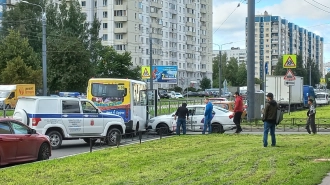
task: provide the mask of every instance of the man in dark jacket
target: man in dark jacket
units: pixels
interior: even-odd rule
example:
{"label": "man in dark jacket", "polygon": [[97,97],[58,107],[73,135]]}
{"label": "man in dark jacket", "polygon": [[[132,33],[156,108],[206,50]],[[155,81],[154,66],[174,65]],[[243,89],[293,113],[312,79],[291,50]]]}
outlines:
{"label": "man in dark jacket", "polygon": [[179,135],[180,135],[180,130],[182,125],[183,134],[185,135],[186,133],[186,119],[189,120],[189,112],[187,108],[186,109],[187,105],[186,103],[182,103],[182,106],[178,108],[175,114],[174,119],[175,121],[177,116],[178,116],[176,131],[176,134]]}
{"label": "man in dark jacket", "polygon": [[272,93],[268,93],[267,96],[267,101],[268,101],[265,106],[263,116],[264,127],[263,144],[264,147],[267,147],[268,143],[268,132],[270,131],[271,138],[272,144],[271,146],[276,146],[276,139],[275,134],[276,122],[277,112],[278,106],[276,101],[274,100],[273,99],[273,95]]}
{"label": "man in dark jacket", "polygon": [[235,100],[234,115],[233,122],[235,123],[236,127],[236,132],[234,133],[240,133],[242,130],[241,126],[240,126],[242,114],[243,112],[243,100],[239,93],[240,92],[235,92],[234,97],[235,95]]}
{"label": "man in dark jacket", "polygon": [[[309,98],[308,103],[310,107],[307,113],[308,119],[306,127],[308,133],[311,134],[311,132],[312,129],[313,134],[316,134],[316,130],[315,117],[316,111],[314,106],[313,101],[314,100],[310,99]],[[310,131],[310,126],[311,128],[311,129]]]}

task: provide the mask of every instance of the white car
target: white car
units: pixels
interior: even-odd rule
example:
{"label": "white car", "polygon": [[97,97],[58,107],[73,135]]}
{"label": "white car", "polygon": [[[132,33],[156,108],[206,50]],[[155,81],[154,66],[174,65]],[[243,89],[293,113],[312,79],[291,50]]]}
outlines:
{"label": "white car", "polygon": [[173,97],[178,99],[179,98],[183,98],[182,94],[181,93],[177,93],[177,92],[173,95],[175,96]]}
{"label": "white car", "polygon": [[[225,131],[232,130],[236,128],[232,118],[233,113],[225,109],[219,107],[213,106],[213,112],[214,116],[211,122],[212,126],[212,133],[224,133]],[[175,112],[171,113],[173,114],[159,116],[152,118],[148,121],[147,129],[151,131],[156,131],[159,135],[160,131],[163,133],[168,133],[175,132],[176,128],[176,121],[174,120],[174,116]],[[193,105],[191,106],[187,106],[190,114],[186,125],[187,131],[202,131],[204,123],[204,115],[205,105]]]}

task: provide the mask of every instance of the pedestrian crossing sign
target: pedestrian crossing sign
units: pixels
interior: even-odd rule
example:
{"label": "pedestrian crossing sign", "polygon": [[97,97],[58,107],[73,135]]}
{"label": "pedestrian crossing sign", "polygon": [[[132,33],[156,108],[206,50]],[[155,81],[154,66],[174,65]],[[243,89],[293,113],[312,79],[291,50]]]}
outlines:
{"label": "pedestrian crossing sign", "polygon": [[283,55],[283,68],[296,68],[297,61],[296,59],[296,55]]}
{"label": "pedestrian crossing sign", "polygon": [[150,67],[148,66],[142,66],[141,69],[141,75],[142,79],[149,79],[150,77]]}

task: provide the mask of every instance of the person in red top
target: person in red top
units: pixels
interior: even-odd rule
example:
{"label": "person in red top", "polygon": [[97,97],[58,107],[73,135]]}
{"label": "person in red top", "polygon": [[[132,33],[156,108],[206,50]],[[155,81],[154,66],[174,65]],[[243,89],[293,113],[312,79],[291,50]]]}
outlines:
{"label": "person in red top", "polygon": [[239,93],[240,92],[235,92],[234,96],[235,98],[234,116],[233,122],[235,123],[236,127],[236,132],[234,133],[240,133],[242,130],[241,125],[240,127],[242,112],[243,114],[243,100]]}

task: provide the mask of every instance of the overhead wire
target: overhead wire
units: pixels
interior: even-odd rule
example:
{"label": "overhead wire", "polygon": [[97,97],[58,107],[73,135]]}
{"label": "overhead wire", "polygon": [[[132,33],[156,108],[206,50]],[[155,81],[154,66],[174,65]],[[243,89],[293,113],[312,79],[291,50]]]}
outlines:
{"label": "overhead wire", "polygon": [[318,2],[319,1],[311,0],[318,4],[327,8],[330,8],[330,7],[327,6],[323,4]]}
{"label": "overhead wire", "polygon": [[327,13],[330,13],[330,11],[328,11],[317,6],[313,4],[306,0],[304,0],[304,1],[318,9],[319,9]]}

